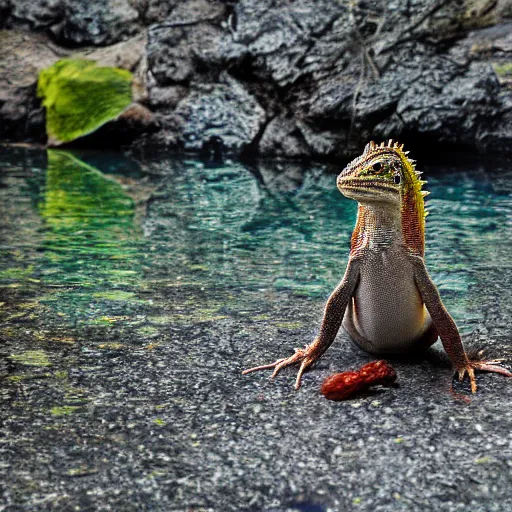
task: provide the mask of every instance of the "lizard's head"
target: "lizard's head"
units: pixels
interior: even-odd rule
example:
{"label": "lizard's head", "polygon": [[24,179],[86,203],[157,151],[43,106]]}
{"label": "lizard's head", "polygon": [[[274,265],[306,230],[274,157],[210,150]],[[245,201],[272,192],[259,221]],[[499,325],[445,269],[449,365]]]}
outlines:
{"label": "lizard's head", "polygon": [[387,147],[384,142],[377,146],[373,141],[367,144],[362,155],[350,162],[337,178],[337,185],[340,191],[346,196],[362,203],[375,202],[389,202],[400,203],[401,195],[405,189],[421,189],[422,182],[414,168],[414,161],[408,159],[407,152],[403,152],[403,146],[389,139]]}
{"label": "lizard's head", "polygon": [[[424,197],[429,193],[421,189],[424,183],[420,178],[421,173],[415,170],[414,161],[407,157],[408,152],[403,152],[403,146],[389,139],[387,146],[383,143],[376,145],[373,141],[366,145],[363,154],[351,162],[340,174],[337,179],[337,186],[344,195],[359,202],[364,217],[364,208],[370,204],[393,205],[398,205],[401,218],[402,231],[405,243],[411,252],[423,256],[424,252],[424,233],[426,212],[424,206]],[[357,250],[358,245],[361,241],[358,237],[353,235],[353,250]]]}

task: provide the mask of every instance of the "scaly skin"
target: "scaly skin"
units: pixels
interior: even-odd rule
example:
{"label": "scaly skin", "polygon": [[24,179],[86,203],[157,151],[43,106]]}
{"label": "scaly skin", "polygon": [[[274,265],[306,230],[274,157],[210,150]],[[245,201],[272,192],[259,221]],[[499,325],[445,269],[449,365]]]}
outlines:
{"label": "scaly skin", "polygon": [[475,370],[494,372],[511,377],[512,373],[498,365],[499,361],[470,361],[464,349],[456,324],[443,304],[438,291],[427,272],[424,260],[425,217],[423,181],[401,145],[390,140],[387,146],[383,143],[378,147],[373,141],[367,144],[362,155],[351,162],[337,178],[337,187],[346,196],[359,202],[357,222],[351,239],[351,251],[344,277],[327,302],[319,334],[314,341],[303,349],[299,349],[290,357],[280,359],[270,364],[245,370],[243,374],[264,369],[272,369],[274,378],[282,368],[300,362],[295,388],[299,389],[304,371],[322,356],[334,340],[341,325],[361,348],[372,354],[384,354],[410,352],[426,349],[440,337],[444,348],[455,368],[461,381],[468,374],[472,392],[476,392]]}

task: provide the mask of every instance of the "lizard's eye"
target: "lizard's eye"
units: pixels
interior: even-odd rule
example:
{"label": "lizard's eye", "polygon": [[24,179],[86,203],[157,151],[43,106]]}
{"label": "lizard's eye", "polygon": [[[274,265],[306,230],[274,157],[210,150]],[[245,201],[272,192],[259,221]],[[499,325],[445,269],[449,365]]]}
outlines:
{"label": "lizard's eye", "polygon": [[378,172],[382,169],[382,164],[379,162],[377,162],[372,165],[373,171]]}
{"label": "lizard's eye", "polygon": [[394,176],[394,183],[396,184],[400,184],[401,180],[401,176],[398,174]]}

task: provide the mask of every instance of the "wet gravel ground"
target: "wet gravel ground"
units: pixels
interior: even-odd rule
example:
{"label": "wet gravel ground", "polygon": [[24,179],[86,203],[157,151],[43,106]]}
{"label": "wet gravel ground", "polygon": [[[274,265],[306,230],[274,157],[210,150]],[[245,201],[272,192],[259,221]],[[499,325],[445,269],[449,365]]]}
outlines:
{"label": "wet gravel ground", "polygon": [[[283,258],[282,247],[295,242],[288,227],[278,226],[262,233],[262,241],[284,228],[283,239],[273,253],[259,253],[250,240],[237,238],[237,248],[257,255],[241,268],[245,256],[215,258],[204,249],[216,245],[206,237],[204,246],[195,246],[203,235],[183,204],[206,201],[205,211],[223,210],[229,224],[234,210],[198,194],[172,196],[178,182],[171,177],[162,180],[161,163],[122,185],[130,196],[145,186],[151,199],[134,200],[149,207],[137,214],[138,236],[116,239],[119,228],[106,234],[124,250],[116,253],[115,266],[99,267],[105,253],[70,252],[67,256],[47,241],[66,228],[52,224],[63,213],[50,213],[49,180],[42,196],[32,191],[46,167],[35,154],[14,154],[4,166],[2,197],[2,259],[0,375],[0,510],[110,510],[320,512],[349,510],[400,511],[512,511],[512,382],[495,373],[478,375],[479,392],[471,397],[468,384],[452,384],[450,368],[439,344],[418,358],[390,359],[399,376],[396,388],[376,388],[347,402],[328,402],[318,393],[323,379],[334,372],[356,368],[372,360],[342,333],[315,368],[305,375],[302,389],[294,391],[295,370],[287,369],[273,382],[265,372],[241,376],[242,369],[287,355],[313,338],[328,293],[344,270],[346,243],[352,227],[331,227],[342,242],[331,253],[341,254],[339,264],[326,264],[325,274],[297,263],[310,257],[299,246]],[[434,279],[445,283],[443,296],[459,322],[469,327],[468,346],[489,348],[490,355],[512,358],[510,318],[512,281],[510,244],[512,209],[503,172],[492,203],[480,181],[470,186],[468,176],[450,181],[459,199],[471,198],[469,213],[454,207],[448,218],[446,202],[432,203],[432,214],[442,218],[453,252],[429,258]],[[485,217],[485,207],[495,227],[479,231],[473,213]],[[280,285],[296,273],[312,274],[296,288]],[[72,263],[81,257],[88,274],[81,277]],[[306,247],[316,244],[308,232],[300,233]],[[82,235],[74,225],[66,241]],[[178,239],[183,249],[163,250]],[[126,256],[124,243],[140,252]],[[468,226],[455,222],[462,215],[468,215]],[[431,186],[441,194],[441,176]],[[215,219],[205,217],[211,234]],[[431,236],[432,251],[438,251],[438,242]],[[291,268],[277,261],[292,259]],[[121,281],[103,281],[116,274]],[[37,206],[43,197],[47,210]],[[64,273],[75,281],[62,281]]]}

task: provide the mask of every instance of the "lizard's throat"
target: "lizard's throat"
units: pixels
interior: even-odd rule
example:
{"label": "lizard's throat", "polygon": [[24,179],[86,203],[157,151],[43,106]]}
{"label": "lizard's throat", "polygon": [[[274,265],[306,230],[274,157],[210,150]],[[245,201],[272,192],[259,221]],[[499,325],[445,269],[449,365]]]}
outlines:
{"label": "lizard's throat", "polygon": [[365,204],[359,203],[358,208],[358,214],[356,224],[351,241],[351,254],[354,255],[364,250],[381,250],[387,247],[403,243],[400,203],[382,202],[379,203]]}

